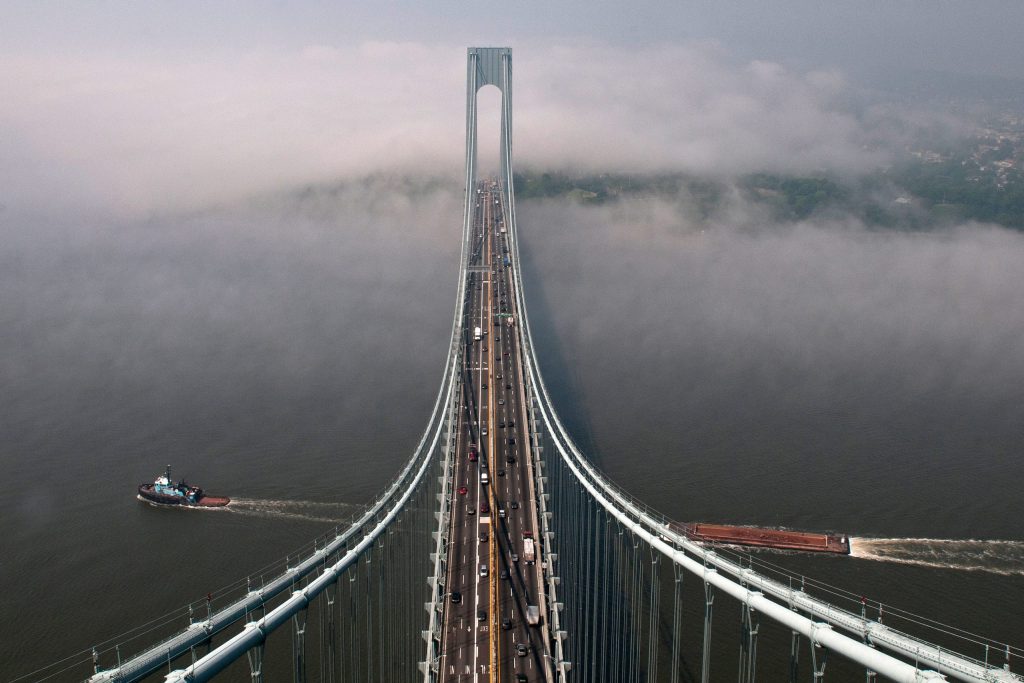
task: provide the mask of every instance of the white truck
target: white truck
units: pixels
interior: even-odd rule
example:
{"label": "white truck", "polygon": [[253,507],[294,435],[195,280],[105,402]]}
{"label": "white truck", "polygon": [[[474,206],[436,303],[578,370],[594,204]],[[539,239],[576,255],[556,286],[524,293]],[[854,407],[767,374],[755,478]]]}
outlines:
{"label": "white truck", "polygon": [[540,620],[539,607],[530,604],[526,609],[526,620],[529,626],[535,626],[539,624]]}
{"label": "white truck", "polygon": [[480,326],[476,326],[474,329],[474,341],[480,341],[482,338],[482,330]]}
{"label": "white truck", "polygon": [[533,538],[524,538],[523,543],[523,560],[529,564],[533,564],[535,560],[535,547]]}

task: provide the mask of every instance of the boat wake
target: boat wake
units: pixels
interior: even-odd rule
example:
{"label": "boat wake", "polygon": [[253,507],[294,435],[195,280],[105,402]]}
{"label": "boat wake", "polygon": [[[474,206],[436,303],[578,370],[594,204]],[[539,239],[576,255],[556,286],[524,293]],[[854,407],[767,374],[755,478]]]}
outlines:
{"label": "boat wake", "polygon": [[352,519],[356,513],[363,511],[364,506],[354,504],[295,500],[275,500],[234,498],[228,506],[219,509],[236,514],[256,517],[297,520],[335,524],[346,523]]}
{"label": "boat wake", "polygon": [[944,569],[983,572],[1007,576],[1024,576],[1024,541],[959,539],[898,538],[862,538],[850,537],[851,556],[863,559]]}

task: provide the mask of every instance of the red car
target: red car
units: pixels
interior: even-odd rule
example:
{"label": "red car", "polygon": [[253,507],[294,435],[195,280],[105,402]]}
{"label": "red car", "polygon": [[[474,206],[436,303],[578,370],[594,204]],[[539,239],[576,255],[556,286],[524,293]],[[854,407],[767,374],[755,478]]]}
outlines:
{"label": "red car", "polygon": [[457,493],[460,495],[466,495],[468,492],[468,488],[464,486],[462,486],[457,489]]}
{"label": "red car", "polygon": [[479,459],[478,458],[476,451],[470,451],[469,456],[468,458],[470,462],[475,462]]}

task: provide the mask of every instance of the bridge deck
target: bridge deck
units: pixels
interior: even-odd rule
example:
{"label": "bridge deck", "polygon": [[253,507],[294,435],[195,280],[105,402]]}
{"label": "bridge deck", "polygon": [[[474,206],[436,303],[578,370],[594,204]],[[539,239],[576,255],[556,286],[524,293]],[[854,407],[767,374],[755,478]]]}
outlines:
{"label": "bridge deck", "polygon": [[[527,606],[542,606],[540,561],[529,557],[526,546],[539,543],[524,399],[525,395],[514,320],[508,313],[515,308],[504,257],[509,247],[506,236],[500,232],[501,200],[495,185],[481,182],[475,206],[473,246],[467,271],[469,304],[464,322],[465,358],[458,427],[453,508],[441,660],[440,681],[514,681],[519,674],[530,680],[543,680],[545,646],[539,629],[531,628],[526,619]],[[474,338],[478,327],[482,337]]]}

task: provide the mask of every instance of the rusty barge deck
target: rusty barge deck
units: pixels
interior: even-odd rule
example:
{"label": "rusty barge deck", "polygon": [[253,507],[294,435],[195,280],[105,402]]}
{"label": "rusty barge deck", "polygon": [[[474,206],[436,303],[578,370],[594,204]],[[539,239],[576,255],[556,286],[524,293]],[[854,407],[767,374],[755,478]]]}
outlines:
{"label": "rusty barge deck", "polygon": [[821,552],[846,555],[850,554],[849,536],[836,534],[806,532],[768,528],[699,523],[688,523],[672,525],[693,541],[812,552]]}

